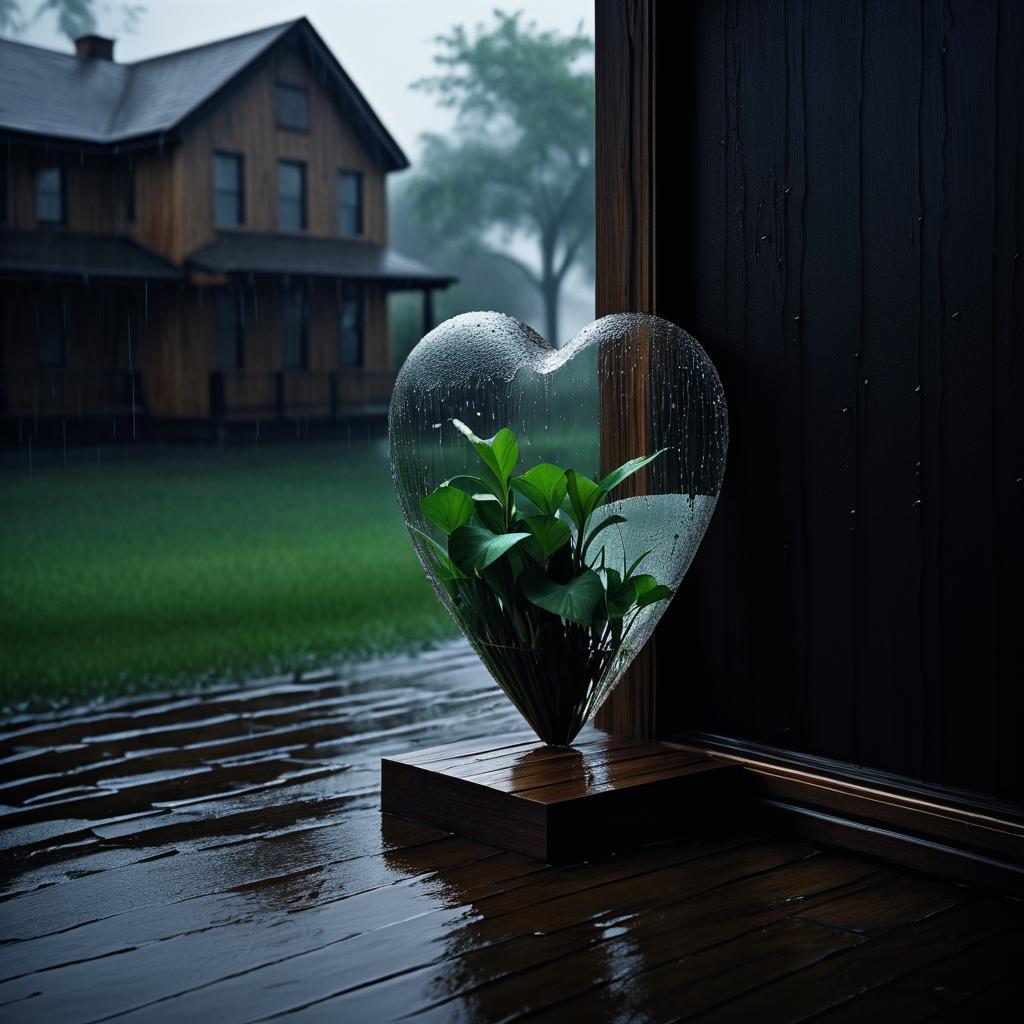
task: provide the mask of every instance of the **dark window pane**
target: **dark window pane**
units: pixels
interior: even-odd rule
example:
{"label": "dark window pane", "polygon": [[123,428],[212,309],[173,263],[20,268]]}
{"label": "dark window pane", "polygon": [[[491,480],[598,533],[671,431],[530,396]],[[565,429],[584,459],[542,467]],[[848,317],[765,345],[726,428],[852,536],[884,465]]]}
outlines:
{"label": "dark window pane", "polygon": [[241,369],[244,364],[244,342],[241,298],[237,293],[229,291],[217,293],[215,303],[216,343],[216,365],[219,370]]}
{"label": "dark window pane", "polygon": [[342,291],[339,314],[339,361],[342,368],[355,368],[364,366],[364,323],[365,295],[363,287],[354,283],[346,283]]}
{"label": "dark window pane", "polygon": [[215,226],[233,226],[238,224],[237,213],[237,203],[234,197],[220,193],[216,193],[214,198]]}
{"label": "dark window pane", "polygon": [[292,289],[284,293],[282,316],[282,360],[284,369],[306,369],[308,360],[308,308],[304,291],[300,289]]}
{"label": "dark window pane", "polygon": [[214,158],[214,222],[216,226],[237,226],[244,223],[242,157],[236,154],[215,153]]}
{"label": "dark window pane", "polygon": [[306,227],[305,174],[305,164],[291,161],[280,161],[278,173],[278,225],[280,230],[301,230]]}
{"label": "dark window pane", "polygon": [[282,84],[275,85],[278,126],[299,130],[308,130],[309,124],[309,109],[308,94],[305,88]]}
{"label": "dark window pane", "polygon": [[338,204],[338,219],[340,233],[344,235],[357,235],[363,233],[363,181],[361,172],[343,171],[339,175]]}
{"label": "dark window pane", "polygon": [[238,191],[239,184],[238,167],[239,159],[236,155],[217,153],[214,159],[214,186],[216,190]]}
{"label": "dark window pane", "polygon": [[51,223],[60,224],[64,222],[63,181],[62,168],[54,166],[40,169],[37,178],[37,218],[40,223]]}
{"label": "dark window pane", "polygon": [[0,154],[0,222],[6,222],[8,218],[7,214],[8,174],[8,160],[6,154]]}
{"label": "dark window pane", "polygon": [[65,366],[66,356],[64,309],[62,305],[48,304],[39,307],[37,315],[37,354],[39,366],[47,368],[60,368]]}

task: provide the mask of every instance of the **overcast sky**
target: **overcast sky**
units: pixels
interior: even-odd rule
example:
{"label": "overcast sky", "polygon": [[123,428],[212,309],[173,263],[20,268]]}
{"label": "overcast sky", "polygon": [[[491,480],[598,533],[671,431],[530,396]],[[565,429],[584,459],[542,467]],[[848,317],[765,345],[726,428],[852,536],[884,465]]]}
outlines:
{"label": "overcast sky", "polygon": [[[415,160],[419,133],[430,130],[443,131],[450,122],[446,112],[438,110],[429,96],[408,90],[409,83],[432,73],[433,37],[458,23],[471,24],[490,20],[493,9],[520,10],[540,26],[570,33],[582,22],[587,33],[593,35],[593,0],[529,0],[500,4],[483,0],[246,0],[140,0],[146,7],[133,34],[125,34],[122,5],[136,0],[97,0],[98,31],[116,37],[115,59],[132,61],[229,36],[306,15],[410,157]],[[24,41],[69,51],[72,45],[56,31],[53,15],[43,18],[20,37]],[[36,0],[22,0],[22,10],[35,10]]]}

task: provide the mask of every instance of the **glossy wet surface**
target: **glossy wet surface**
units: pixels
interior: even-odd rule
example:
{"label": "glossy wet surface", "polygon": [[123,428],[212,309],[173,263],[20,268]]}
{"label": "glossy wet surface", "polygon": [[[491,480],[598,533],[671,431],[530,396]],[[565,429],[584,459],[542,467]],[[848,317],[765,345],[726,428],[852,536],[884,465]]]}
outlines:
{"label": "glossy wet surface", "polygon": [[558,869],[378,812],[379,756],[488,734],[518,739],[520,723],[464,646],[446,650],[298,684],[283,680],[179,699],[145,698],[7,723],[0,738],[2,897],[0,912],[0,1013],[5,1021],[256,1021],[290,1013],[295,1019],[358,1022],[410,1017],[420,1021],[574,1020],[603,1021],[865,1019],[1000,1019],[1024,950],[1024,904],[737,825],[734,833],[698,842],[674,842]]}

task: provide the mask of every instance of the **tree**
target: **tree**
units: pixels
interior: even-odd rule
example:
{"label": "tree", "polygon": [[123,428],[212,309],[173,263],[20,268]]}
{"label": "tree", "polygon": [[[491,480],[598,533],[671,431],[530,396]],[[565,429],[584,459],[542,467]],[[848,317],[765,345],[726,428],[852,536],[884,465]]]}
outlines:
{"label": "tree", "polygon": [[[47,14],[54,13],[59,32],[71,40],[96,31],[95,0],[40,0],[30,18],[26,22],[20,0],[0,0],[0,34],[20,34],[31,24]],[[125,32],[132,32],[145,9],[143,5],[127,3],[120,6]]]}
{"label": "tree", "polygon": [[[421,220],[416,214],[408,178],[389,191],[389,230],[391,243],[401,253],[458,278],[457,283],[434,293],[435,323],[464,312],[479,310],[500,310],[527,322],[534,322],[539,312],[539,296],[516,267],[485,252],[470,251],[444,234],[437,225]],[[422,299],[418,293],[394,293],[388,305],[395,364],[400,364],[420,338],[423,326]]]}
{"label": "tree", "polygon": [[[594,233],[594,79],[591,61],[593,42],[580,30],[567,37],[520,21],[521,15],[495,11],[494,27],[479,25],[471,35],[462,25],[435,39],[440,49],[434,60],[442,72],[413,85],[436,95],[441,105],[457,113],[454,136],[424,135],[419,170],[410,187],[419,216],[474,251],[486,253],[515,267],[541,296],[548,341],[558,344],[560,295],[568,272],[576,265],[592,272]],[[537,262],[534,266],[497,246],[523,235],[537,245]]]}

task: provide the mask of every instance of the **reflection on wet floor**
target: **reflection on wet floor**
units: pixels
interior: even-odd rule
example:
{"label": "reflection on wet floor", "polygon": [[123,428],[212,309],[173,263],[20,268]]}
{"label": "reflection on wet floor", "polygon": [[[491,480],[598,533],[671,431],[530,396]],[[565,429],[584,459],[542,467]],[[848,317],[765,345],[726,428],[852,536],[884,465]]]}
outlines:
{"label": "reflection on wet floor", "polygon": [[[238,689],[169,697],[151,696],[7,721],[0,736],[0,882],[0,999],[5,1021],[254,1021],[290,1012],[302,1020],[374,1021],[409,1016],[425,1021],[553,1020],[796,1019],[835,1007],[909,1020],[957,1007],[979,1013],[1009,982],[1024,947],[1021,904],[740,826],[707,839],[658,845],[559,869],[378,812],[379,756],[486,735],[524,743],[509,772],[516,785],[551,769],[551,752],[538,750],[468,648],[457,643],[438,651],[299,680],[269,679]],[[566,774],[599,786],[606,765],[583,766],[571,751],[560,755]]]}

